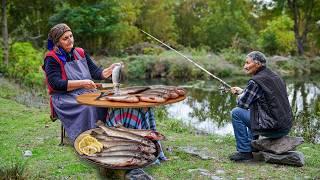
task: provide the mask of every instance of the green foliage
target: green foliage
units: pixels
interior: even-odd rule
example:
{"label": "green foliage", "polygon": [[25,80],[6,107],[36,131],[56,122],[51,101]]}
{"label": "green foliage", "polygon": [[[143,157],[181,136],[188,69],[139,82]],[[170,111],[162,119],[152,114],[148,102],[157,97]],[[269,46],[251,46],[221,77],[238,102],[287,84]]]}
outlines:
{"label": "green foliage", "polygon": [[207,12],[208,10],[208,0],[186,0],[184,1],[180,1],[180,2],[175,8],[175,21],[177,25],[178,31],[178,42],[183,45],[189,47],[198,47],[200,46],[203,39],[201,32],[201,20],[209,15]]}
{"label": "green foliage", "polygon": [[268,22],[266,28],[260,32],[260,37],[258,40],[259,45],[264,51],[265,52],[271,54],[281,54],[285,55],[292,54],[295,50],[295,43],[294,32],[292,31],[293,21],[287,16],[283,16],[283,15],[273,20]]}
{"label": "green foliage", "polygon": [[[151,79],[154,78],[164,78],[174,80],[174,79],[187,80],[203,79],[207,79],[210,77],[205,72],[191,63],[185,59],[173,53],[173,52],[166,51],[159,55],[151,55],[129,56],[125,59],[120,59],[126,64],[124,74],[128,79],[143,78]],[[212,73],[218,76],[224,77],[228,77],[235,74],[240,74],[239,68],[238,68],[226,61],[221,57],[211,54],[199,55],[204,52],[197,51],[193,51],[192,54],[198,54],[198,56],[187,56],[191,58],[200,65]],[[110,59],[106,60],[101,60],[101,63],[107,65]],[[121,61],[115,59],[111,61],[113,62]]]}
{"label": "green foliage", "polygon": [[312,59],[310,62],[310,71],[313,73],[320,73],[320,58],[318,57],[319,58]]}
{"label": "green foliage", "polygon": [[9,77],[14,78],[19,81],[29,86],[39,86],[43,84],[44,76],[41,66],[43,62],[43,57],[42,53],[35,49],[31,44],[32,43],[22,42],[18,42],[14,44],[13,44],[10,49],[10,58],[9,65],[6,70],[5,70]]}
{"label": "green foliage", "polygon": [[237,65],[239,67],[243,67],[245,60],[245,55],[240,52],[239,51],[239,50],[231,48],[225,48],[227,49],[223,49],[220,54],[221,54],[223,58],[224,56],[224,59],[233,64]]}
{"label": "green foliage", "polygon": [[316,107],[317,111],[316,116],[320,117],[320,101],[318,101],[318,104],[317,102]]}
{"label": "green foliage", "polygon": [[71,4],[65,3],[54,15],[49,18],[49,24],[52,26],[59,23],[64,22],[68,24],[71,28],[74,34],[76,42],[80,44],[85,48],[91,50],[99,48],[102,44],[104,39],[108,39],[109,35],[114,29],[119,20],[119,10],[120,10],[115,1],[112,0],[107,2],[98,2],[91,4],[86,3],[82,5],[78,4]]}
{"label": "green foliage", "polygon": [[5,180],[9,179],[22,180],[27,179],[24,174],[25,168],[25,163],[20,162],[22,161],[18,161],[16,162],[10,162],[8,166],[3,164],[0,164],[0,180]]}
{"label": "green foliage", "polygon": [[[176,44],[176,29],[174,21],[172,1],[168,0],[158,1],[160,0],[150,0],[146,1],[142,1],[141,12],[139,17],[136,22],[138,27],[151,34],[159,39],[172,45]],[[144,36],[148,39],[149,37]]]}
{"label": "green foliage", "polygon": [[[9,44],[19,41],[30,42],[37,48],[45,47],[48,32],[53,25],[64,22],[70,26],[74,34],[76,45],[84,48],[91,54],[124,56],[124,49],[133,45],[147,41],[153,41],[138,30],[143,29],[163,41],[177,48],[182,46],[195,48],[208,47],[215,52],[225,48],[236,48],[242,52],[246,52],[251,49],[257,49],[257,45],[270,54],[281,54],[285,55],[295,53],[292,31],[294,27],[292,21],[287,18],[293,19],[295,13],[299,13],[297,27],[299,31],[296,37],[302,40],[307,56],[316,56],[320,53],[319,48],[319,27],[317,23],[320,11],[319,0],[309,1],[294,1],[297,12],[293,12],[292,6],[287,5],[291,1],[279,0],[273,2],[256,0],[248,1],[236,1],[184,0],[120,0],[80,0],[76,1],[36,0],[32,1],[22,0],[9,0],[7,4],[8,27],[10,38]],[[146,54],[158,54],[154,50],[146,49]],[[255,32],[260,32],[259,41]]]}
{"label": "green foliage", "polygon": [[27,0],[9,0],[7,3],[8,26],[9,36],[13,42],[21,41],[26,42],[32,42],[33,45],[38,48],[42,48],[45,46],[44,42],[47,38],[48,30],[51,27],[48,23],[48,18],[54,14],[57,6],[61,6],[65,1],[49,0],[35,0],[31,1]]}
{"label": "green foliage", "polygon": [[89,50],[89,52],[101,52],[109,54],[117,54],[124,48],[140,41],[140,37],[138,29],[133,25],[137,18],[138,12],[139,12],[131,2],[125,1],[118,2],[114,0],[110,0],[108,1],[102,1],[78,3],[66,3],[59,9],[57,13],[50,17],[49,22],[52,25],[62,22],[66,23],[71,27],[75,37],[76,43]]}
{"label": "green foliage", "polygon": [[148,56],[133,56],[129,58],[129,61],[130,65],[128,65],[128,67],[127,74],[130,75],[130,78],[143,78],[147,77],[148,65],[151,61],[150,57]]}
{"label": "green foliage", "polygon": [[150,55],[159,55],[162,51],[163,53],[162,49],[158,48],[151,47],[147,47],[143,49],[143,54]]}
{"label": "green foliage", "polygon": [[209,15],[202,20],[202,34],[205,35],[205,44],[209,46],[214,50],[220,50],[231,46],[234,37],[239,37],[249,42],[253,39],[254,29],[250,26],[249,22],[250,18],[248,8],[250,8],[249,4],[244,1],[216,1],[214,2],[210,2],[209,6],[210,8]]}

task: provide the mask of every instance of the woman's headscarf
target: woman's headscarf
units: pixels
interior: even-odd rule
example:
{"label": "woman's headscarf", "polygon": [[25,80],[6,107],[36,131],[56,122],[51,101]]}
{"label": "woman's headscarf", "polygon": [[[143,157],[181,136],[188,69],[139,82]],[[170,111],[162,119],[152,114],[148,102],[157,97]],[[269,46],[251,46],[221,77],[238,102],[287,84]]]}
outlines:
{"label": "woman's headscarf", "polygon": [[48,50],[52,50],[55,45],[59,42],[59,39],[65,32],[70,31],[71,31],[70,26],[69,28],[66,24],[62,23],[59,23],[61,24],[58,24],[51,28],[51,29],[48,35],[48,41],[47,48]]}

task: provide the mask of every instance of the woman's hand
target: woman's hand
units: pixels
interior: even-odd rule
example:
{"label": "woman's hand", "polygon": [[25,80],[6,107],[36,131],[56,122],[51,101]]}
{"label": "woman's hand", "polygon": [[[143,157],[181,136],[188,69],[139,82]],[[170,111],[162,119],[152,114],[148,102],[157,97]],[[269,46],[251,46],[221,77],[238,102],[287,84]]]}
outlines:
{"label": "woman's hand", "polygon": [[95,84],[92,80],[68,80],[67,91],[70,91],[81,88],[90,89],[92,89],[97,88]]}
{"label": "woman's hand", "polygon": [[239,87],[231,87],[230,89],[232,94],[239,95],[243,92],[243,89]]}
{"label": "woman's hand", "polygon": [[120,65],[123,66],[123,65],[122,61],[121,63],[114,63],[107,68],[104,69],[102,73],[102,77],[105,79],[111,76],[112,75],[112,71],[114,68],[115,67]]}
{"label": "woman's hand", "polygon": [[97,88],[95,83],[91,80],[82,80],[80,81],[80,85],[82,88],[89,89],[96,89]]}

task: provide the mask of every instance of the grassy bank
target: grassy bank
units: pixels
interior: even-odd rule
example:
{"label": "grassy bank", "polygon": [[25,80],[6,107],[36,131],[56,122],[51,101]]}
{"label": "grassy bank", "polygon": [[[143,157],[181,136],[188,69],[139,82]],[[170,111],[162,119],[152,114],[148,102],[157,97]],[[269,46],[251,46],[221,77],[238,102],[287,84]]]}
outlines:
{"label": "grassy bank", "polygon": [[[0,88],[0,140],[1,144],[0,153],[0,177],[8,176],[11,174],[20,174],[22,179],[101,179],[95,166],[79,159],[70,145],[64,146],[58,146],[59,142],[59,122],[50,122],[49,115],[49,108],[43,103],[43,108],[28,106],[21,104],[17,97],[20,93],[15,85],[1,79]],[[154,165],[144,169],[157,179],[209,179],[214,176],[230,179],[240,178],[251,179],[274,179],[283,178],[285,173],[286,178],[290,179],[299,178],[320,178],[320,157],[318,152],[320,151],[320,145],[305,143],[297,149],[304,153],[306,162],[305,167],[294,167],[261,163],[233,163],[228,160],[228,155],[235,150],[234,146],[235,142],[232,136],[223,137],[212,135],[202,135],[184,126],[178,121],[172,119],[168,119],[161,109],[157,109],[157,121],[159,131],[166,135],[168,140],[163,142],[164,149],[166,154],[171,160],[160,165]],[[209,152],[214,159],[204,160],[181,151],[181,147],[191,146]],[[207,170],[207,175],[203,175],[198,171],[192,171],[199,168]],[[28,150],[32,151],[32,156],[24,158],[23,153]]]}

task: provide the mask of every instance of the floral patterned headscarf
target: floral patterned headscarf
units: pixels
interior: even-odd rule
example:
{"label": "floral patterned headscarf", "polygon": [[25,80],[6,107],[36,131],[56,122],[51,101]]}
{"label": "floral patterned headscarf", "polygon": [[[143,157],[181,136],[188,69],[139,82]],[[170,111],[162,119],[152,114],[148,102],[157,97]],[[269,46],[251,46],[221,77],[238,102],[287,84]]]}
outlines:
{"label": "floral patterned headscarf", "polygon": [[59,23],[61,24],[58,24],[51,28],[51,29],[48,35],[48,43],[47,48],[48,50],[52,50],[55,45],[59,42],[59,39],[65,32],[70,31],[71,31],[70,26],[69,28],[66,24],[62,23]]}

